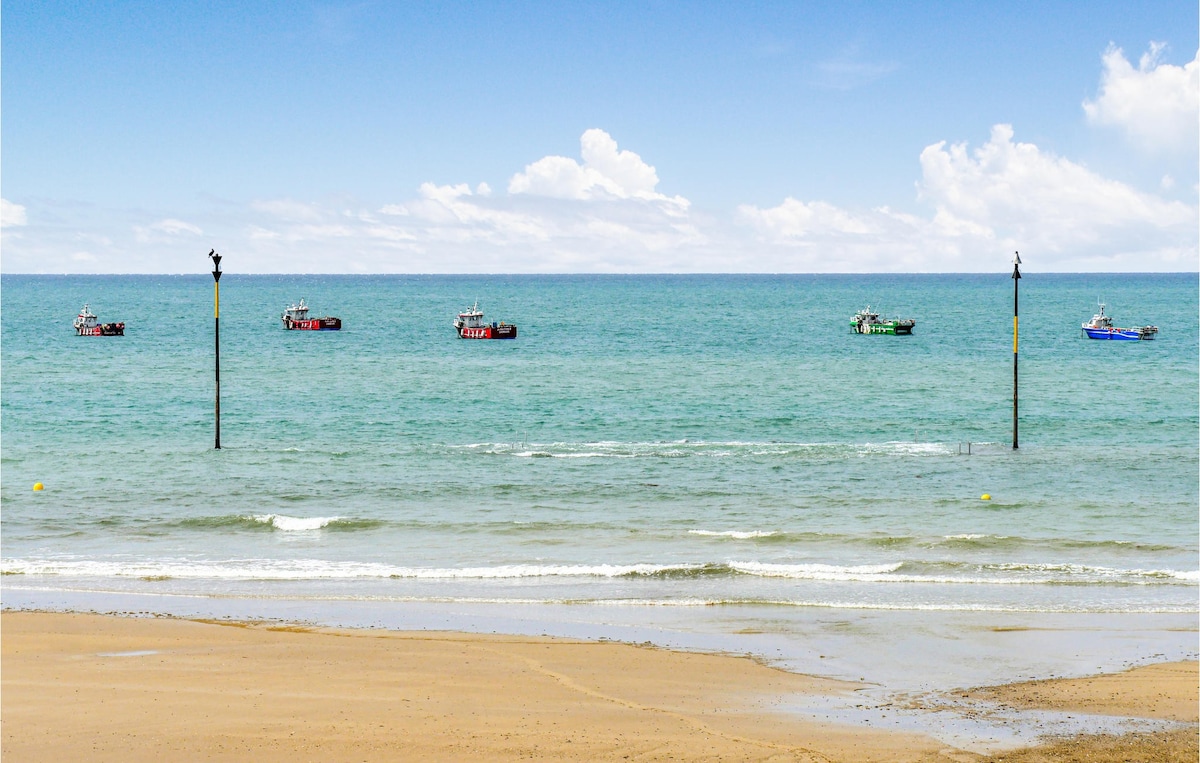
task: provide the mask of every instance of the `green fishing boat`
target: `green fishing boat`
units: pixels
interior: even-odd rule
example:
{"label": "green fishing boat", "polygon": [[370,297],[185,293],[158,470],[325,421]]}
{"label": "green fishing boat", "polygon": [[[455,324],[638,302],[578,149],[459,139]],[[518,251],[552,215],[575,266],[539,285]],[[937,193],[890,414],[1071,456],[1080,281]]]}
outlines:
{"label": "green fishing boat", "polygon": [[881,319],[879,314],[872,311],[870,306],[857,312],[851,322],[852,332],[861,334],[911,335],[915,323],[914,319]]}

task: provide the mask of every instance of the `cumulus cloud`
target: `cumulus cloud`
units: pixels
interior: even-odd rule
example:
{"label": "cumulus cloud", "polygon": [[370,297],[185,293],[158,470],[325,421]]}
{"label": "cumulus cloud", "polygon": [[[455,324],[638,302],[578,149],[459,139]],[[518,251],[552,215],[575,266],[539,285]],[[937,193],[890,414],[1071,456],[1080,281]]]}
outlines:
{"label": "cumulus cloud", "polygon": [[619,150],[616,141],[602,129],[588,129],[581,137],[581,152],[582,164],[571,158],[558,156],[547,156],[531,164],[511,178],[508,188],[510,194],[527,194],[554,198],[582,200],[615,199],[635,199],[668,203],[686,209],[690,203],[680,196],[668,197],[655,191],[659,181],[655,167],[645,163],[638,154],[628,150]]}
{"label": "cumulus cloud", "polygon": [[25,206],[11,202],[6,199],[0,198],[0,228],[9,227],[23,226],[27,224],[27,216]]}
{"label": "cumulus cloud", "polygon": [[1076,247],[1108,244],[1114,235],[1131,235],[1132,231],[1180,231],[1196,224],[1196,208],[1147,194],[1115,180],[1106,179],[1080,165],[1041,150],[1034,144],[1013,142],[1013,127],[1004,124],[993,127],[990,141],[971,154],[964,143],[946,147],[944,142],[927,147],[920,156],[923,175],[921,194],[936,205],[938,216],[948,222],[961,221],[1058,251]]}
{"label": "cumulus cloud", "polygon": [[996,125],[988,142],[972,152],[965,144],[934,143],[921,152],[922,181],[917,185],[920,199],[934,206],[931,218],[897,214],[884,207],[858,211],[844,210],[821,201],[805,202],[789,198],[774,208],[739,207],[739,219],[757,231],[761,241],[811,253],[808,260],[857,271],[891,263],[913,263],[919,270],[976,269],[972,259],[995,251],[1034,250],[1068,270],[1119,262],[1127,269],[1194,268],[1198,214],[1196,207],[1146,194],[1030,144],[1014,142],[1011,125]]}
{"label": "cumulus cloud", "polygon": [[1110,45],[1102,57],[1104,67],[1098,96],[1081,104],[1090,122],[1119,128],[1139,147],[1152,151],[1175,151],[1183,149],[1195,149],[1200,128],[1200,52],[1187,64],[1180,66],[1162,63],[1160,59],[1166,48],[1165,43],[1151,43],[1149,50],[1141,57],[1135,69],[1120,48]]}
{"label": "cumulus cloud", "polygon": [[864,235],[878,230],[867,220],[822,201],[804,202],[788,197],[777,207],[763,210],[747,205],[740,206],[740,213],[747,221],[761,229],[772,231],[784,238],[796,238],[814,236]]}
{"label": "cumulus cloud", "polygon": [[[383,214],[414,217],[413,225],[421,227],[431,239],[446,238],[446,232],[453,229],[452,239],[479,238],[495,242],[543,241],[549,236],[544,224],[532,215],[500,209],[487,205],[491,190],[482,182],[473,193],[468,184],[438,186],[432,183],[425,183],[419,188],[420,198],[401,205],[390,205],[380,209]],[[381,227],[376,230],[387,237],[388,227]],[[403,239],[415,239],[415,235],[411,233]]]}
{"label": "cumulus cloud", "polygon": [[[776,206],[741,205],[731,212],[696,211],[683,199],[658,193],[658,172],[633,151],[621,150],[605,131],[589,130],[581,140],[581,160],[547,156],[514,175],[507,192],[493,193],[486,183],[428,183],[391,203],[367,205],[348,200],[263,199],[239,205],[222,202],[198,214],[204,228],[175,216],[30,201],[37,224],[16,234],[6,227],[3,269],[10,272],[203,272],[210,241],[228,256],[229,269],[247,273],[372,272],[376,273],[693,272],[975,272],[1001,269],[1017,248],[1037,270],[1196,270],[1198,207],[1157,196],[1102,176],[1080,164],[1015,139],[1012,126],[1000,124],[982,145],[934,143],[920,153],[921,176],[916,185],[917,212],[886,206],[843,207],[821,199],[786,198]],[[4,225],[25,217],[24,208],[4,202]]]}

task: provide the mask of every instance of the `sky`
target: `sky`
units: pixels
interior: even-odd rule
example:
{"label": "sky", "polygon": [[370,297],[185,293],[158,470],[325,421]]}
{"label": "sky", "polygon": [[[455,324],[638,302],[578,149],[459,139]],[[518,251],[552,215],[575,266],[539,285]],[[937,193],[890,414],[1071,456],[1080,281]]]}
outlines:
{"label": "sky", "polygon": [[0,32],[0,273],[205,273],[214,247],[227,271],[247,273],[629,273],[1004,272],[1018,249],[1027,272],[1200,271],[1200,21],[1196,2],[716,2],[188,2],[3,2]]}

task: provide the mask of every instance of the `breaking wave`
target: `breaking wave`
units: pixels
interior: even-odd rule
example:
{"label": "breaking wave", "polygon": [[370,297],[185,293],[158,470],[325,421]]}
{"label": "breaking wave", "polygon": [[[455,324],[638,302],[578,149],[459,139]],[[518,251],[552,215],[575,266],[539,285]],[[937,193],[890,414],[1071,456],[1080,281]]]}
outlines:
{"label": "breaking wave", "polygon": [[546,578],[609,578],[674,580],[740,576],[837,583],[986,585],[993,586],[1018,585],[1197,585],[1200,581],[1200,571],[1122,569],[1070,564],[970,564],[958,562],[898,562],[885,564],[839,565],[820,563],[781,563],[748,561],[672,564],[512,564],[471,567],[419,567],[370,562],[242,559],[218,560],[106,560],[67,558],[63,559],[5,559],[0,565],[0,572],[9,575],[139,578],[146,580],[192,579],[237,580],[326,580],[335,579],[508,580]]}

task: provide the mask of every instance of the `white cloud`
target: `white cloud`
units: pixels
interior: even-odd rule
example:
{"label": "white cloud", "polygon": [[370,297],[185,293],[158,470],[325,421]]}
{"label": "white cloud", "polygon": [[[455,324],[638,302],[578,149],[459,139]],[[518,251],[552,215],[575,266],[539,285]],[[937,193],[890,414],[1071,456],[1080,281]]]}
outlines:
{"label": "white cloud", "polygon": [[133,225],[136,240],[143,243],[160,242],[168,241],[180,234],[202,235],[203,231],[198,226],[173,218],[167,218],[151,224],[143,226]]}
{"label": "white cloud", "polygon": [[921,152],[916,197],[924,212],[901,211],[889,206],[847,207],[819,199],[786,198],[774,207],[740,206],[730,212],[694,211],[685,199],[658,194],[658,171],[598,129],[583,134],[581,161],[547,156],[514,176],[508,193],[493,193],[486,183],[424,184],[411,197],[369,206],[336,200],[261,199],[236,206],[222,200],[195,214],[203,229],[181,217],[32,201],[31,216],[39,222],[18,239],[6,228],[3,267],[8,272],[204,272],[209,241],[224,253],[229,271],[252,273],[375,272],[379,273],[688,272],[980,272],[1001,268],[1018,248],[1033,270],[1196,270],[1198,209],[1104,177],[1079,164],[1016,140],[1010,125],[997,125],[984,145],[934,143]]}
{"label": "white cloud", "polygon": [[1200,128],[1200,52],[1184,67],[1161,63],[1160,58],[1166,46],[1162,43],[1151,43],[1149,51],[1142,55],[1136,70],[1120,48],[1110,45],[1102,59],[1104,68],[1099,94],[1095,100],[1087,100],[1082,104],[1089,121],[1099,125],[1113,126],[1122,130],[1137,146],[1150,151],[1195,150]]}
{"label": "white cloud", "polygon": [[931,218],[895,214],[886,208],[854,212],[817,201],[807,203],[789,198],[775,208],[739,207],[740,219],[754,228],[764,243],[789,247],[803,256],[800,262],[827,270],[977,270],[979,258],[1014,249],[1035,252],[1054,269],[1095,269],[1096,264],[1132,270],[1195,269],[1198,208],[1144,193],[1025,143],[1014,143],[1011,125],[996,125],[988,143],[970,153],[965,144],[934,143],[920,154],[923,178],[918,187],[920,198],[935,207]]}
{"label": "white cloud", "polygon": [[25,206],[11,202],[6,199],[0,198],[0,228],[23,226],[27,224],[27,216]]}
{"label": "white cloud", "polygon": [[1196,209],[1176,201],[1168,201],[1098,175],[1080,165],[1039,150],[1035,144],[1013,142],[1013,128],[1009,125],[995,125],[989,142],[969,155],[965,143],[946,148],[944,142],[927,147],[921,154],[923,178],[920,188],[921,195],[936,205],[938,215],[951,225],[960,220],[1053,251],[1065,251],[1082,246],[1125,246],[1132,242],[1120,241],[1121,236],[1184,231],[1196,224]]}
{"label": "white cloud", "polygon": [[421,198],[403,205],[403,213],[417,218],[417,222],[434,238],[444,238],[448,229],[455,229],[454,238],[475,237],[497,242],[541,241],[547,238],[548,234],[543,223],[533,216],[486,206],[490,191],[485,184],[481,184],[488,193],[479,197],[473,193],[468,185],[440,186],[426,182],[420,189]]}
{"label": "white cloud", "polygon": [[186,222],[171,218],[167,218],[149,226],[151,229],[171,235],[182,233],[188,233],[196,235],[202,235],[203,231],[198,227]]}
{"label": "white cloud", "polygon": [[511,178],[508,189],[510,194],[527,194],[554,198],[579,200],[628,199],[663,202],[686,209],[690,203],[680,196],[668,197],[655,191],[659,180],[655,167],[645,163],[638,154],[628,150],[619,150],[616,141],[604,130],[592,128],[581,135],[581,164],[573,159],[559,156],[547,156],[529,165]]}
{"label": "white cloud", "polygon": [[739,208],[739,212],[747,221],[763,230],[770,230],[785,238],[838,235],[857,235],[868,234],[876,229],[868,221],[822,201],[816,201],[807,203],[788,197],[780,206],[764,210],[745,205]]}

